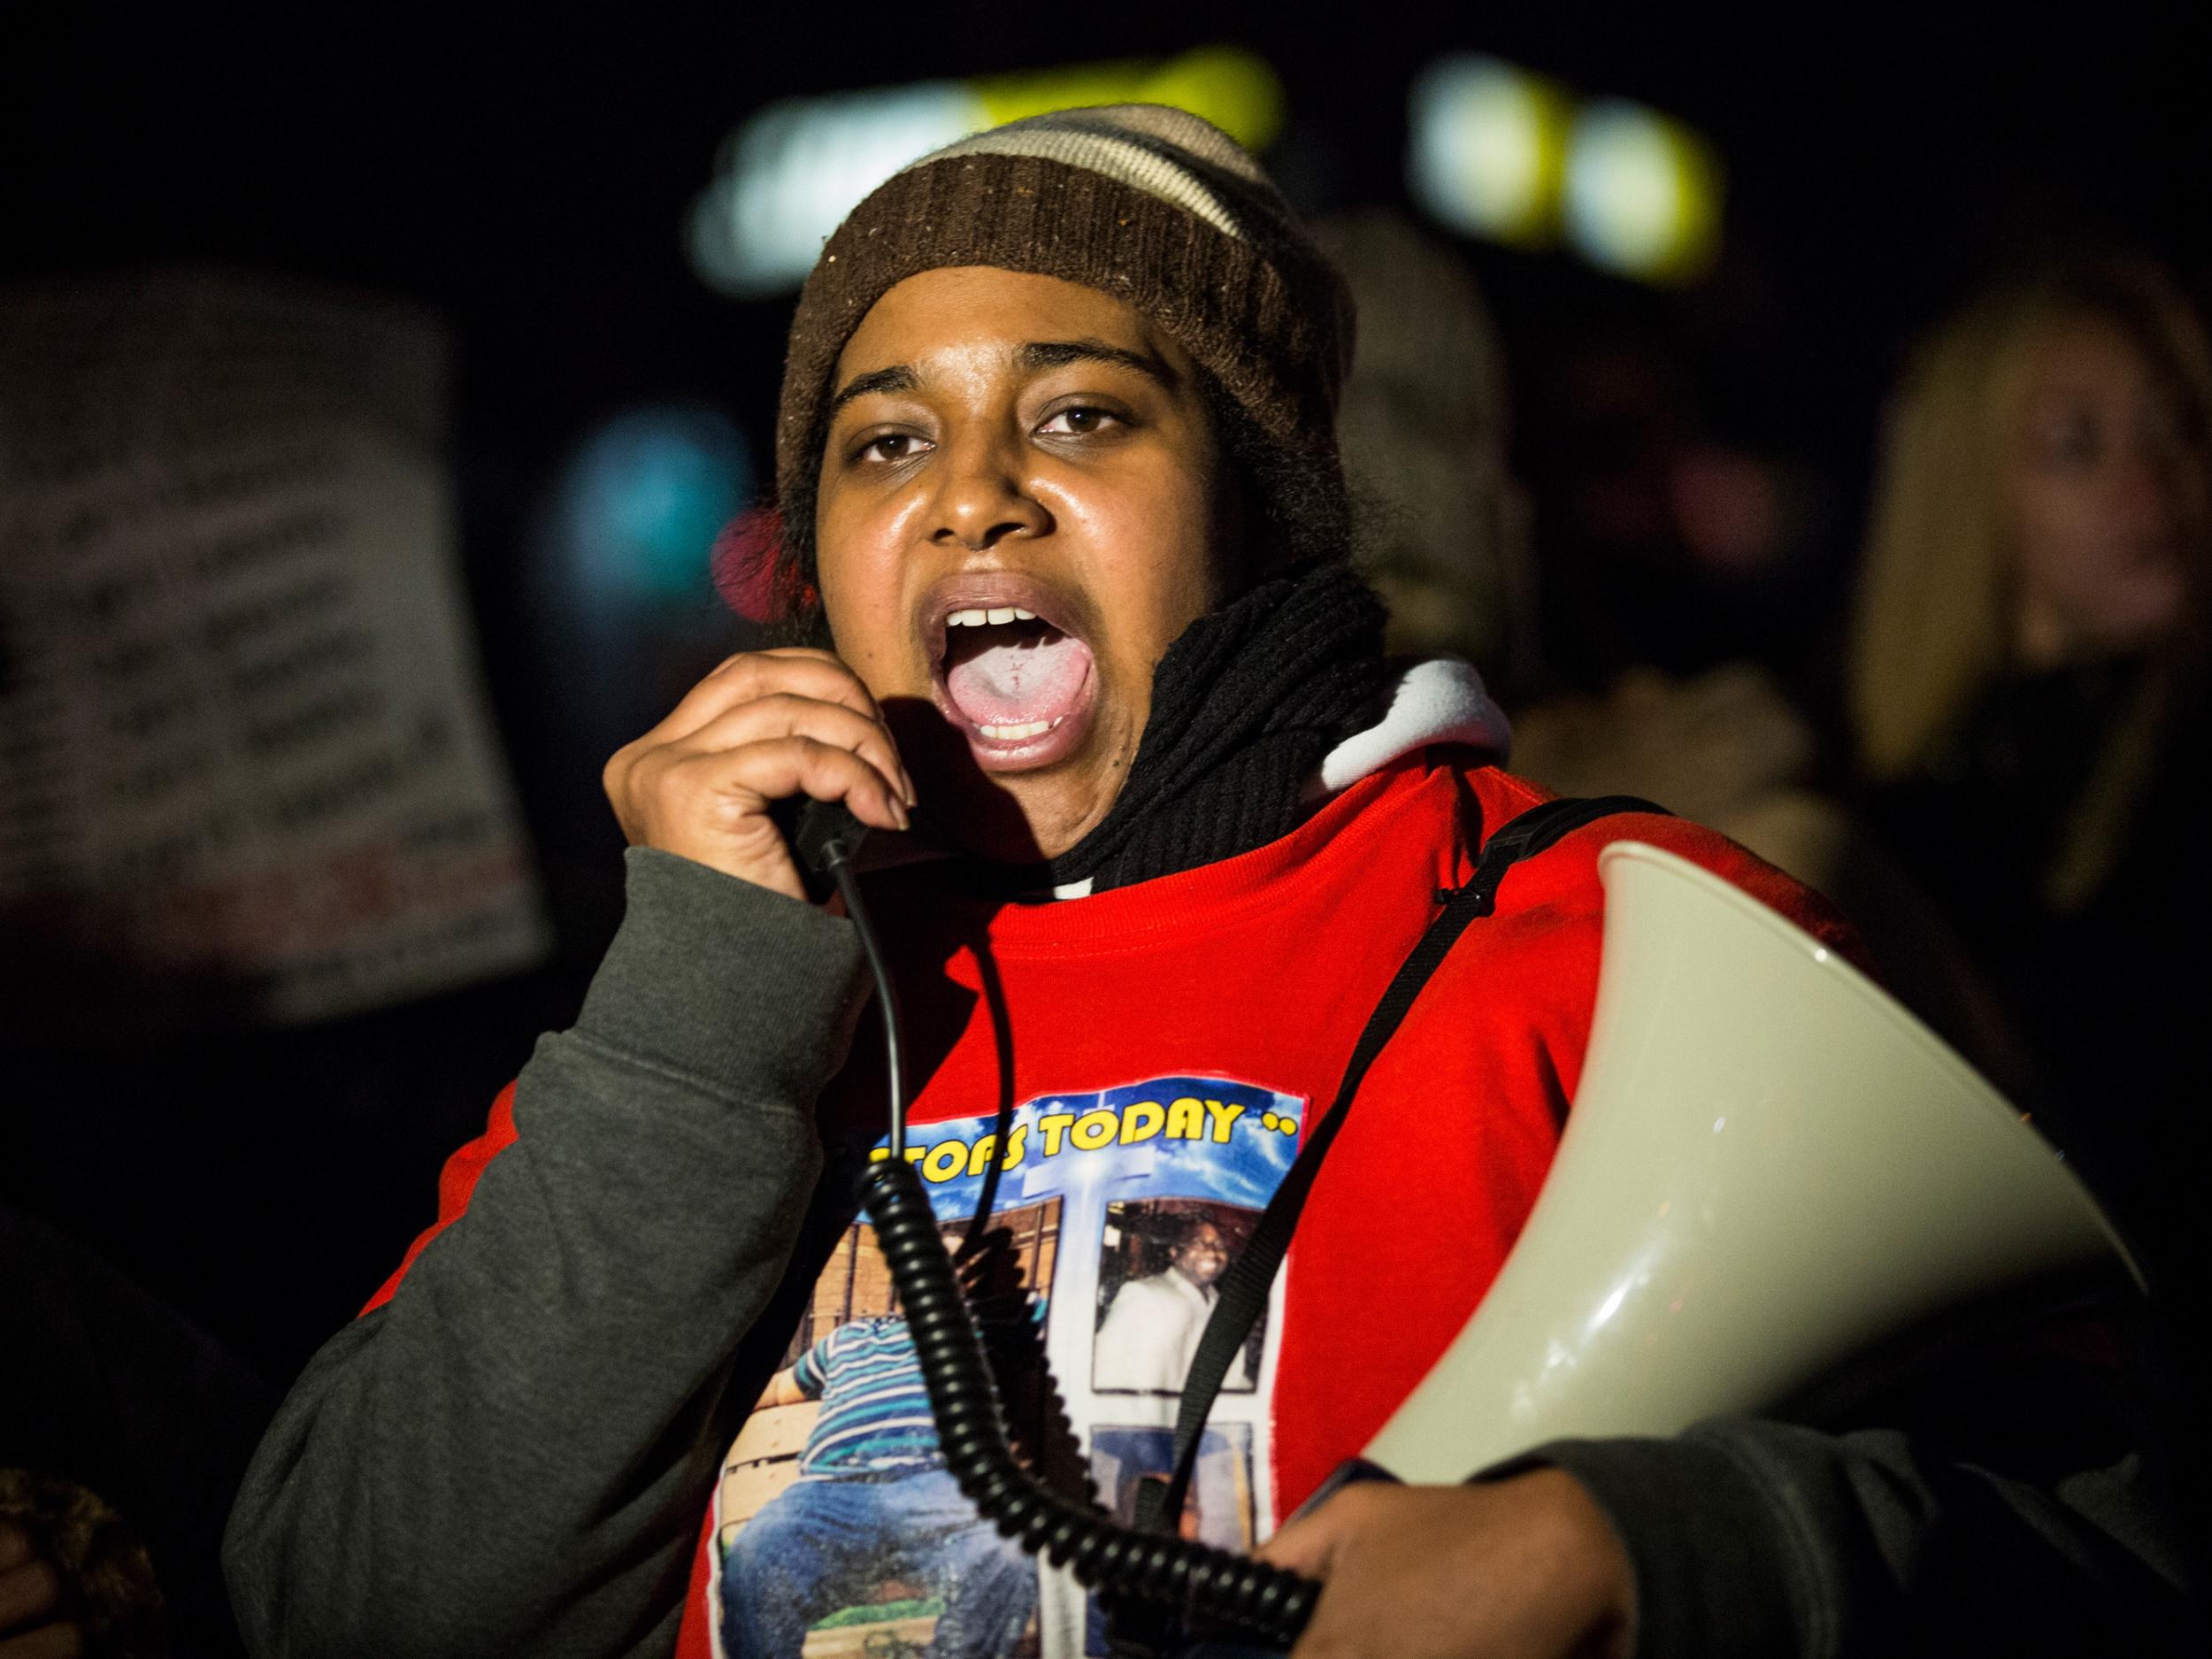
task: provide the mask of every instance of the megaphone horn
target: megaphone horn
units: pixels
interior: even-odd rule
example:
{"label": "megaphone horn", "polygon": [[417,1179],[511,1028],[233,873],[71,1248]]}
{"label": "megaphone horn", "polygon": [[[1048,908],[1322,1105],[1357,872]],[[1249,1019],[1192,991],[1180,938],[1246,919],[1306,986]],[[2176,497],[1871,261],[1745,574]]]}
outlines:
{"label": "megaphone horn", "polygon": [[1942,1041],[1845,960],[1741,891],[1686,860],[1642,842],[1616,841],[1598,860],[1606,898],[1600,982],[1583,1074],[1552,1170],[1518,1242],[1473,1318],[1363,1454],[1404,1480],[1451,1483],[1554,1437],[1672,1433],[1705,1417],[1770,1409],[1876,1344],[1990,1293],[2104,1263],[2142,1276],[2086,1188],[2014,1108]]}

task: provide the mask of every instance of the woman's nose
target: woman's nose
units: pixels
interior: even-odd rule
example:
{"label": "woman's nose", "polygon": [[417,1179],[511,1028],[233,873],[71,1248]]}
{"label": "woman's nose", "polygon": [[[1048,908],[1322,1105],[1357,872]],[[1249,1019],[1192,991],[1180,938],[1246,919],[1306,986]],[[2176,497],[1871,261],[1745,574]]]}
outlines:
{"label": "woman's nose", "polygon": [[956,542],[973,551],[986,550],[1011,535],[1040,535],[1050,528],[1050,515],[1025,488],[1016,457],[1004,445],[979,439],[949,445],[937,502],[932,541]]}

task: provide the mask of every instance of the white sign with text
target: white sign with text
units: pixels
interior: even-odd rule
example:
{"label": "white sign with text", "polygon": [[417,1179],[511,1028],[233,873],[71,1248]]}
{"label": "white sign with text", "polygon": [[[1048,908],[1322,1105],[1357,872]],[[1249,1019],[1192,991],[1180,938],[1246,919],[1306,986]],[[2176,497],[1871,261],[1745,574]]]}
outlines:
{"label": "white sign with text", "polygon": [[285,282],[195,273],[0,292],[0,930],[10,994],[103,1007],[120,1025],[209,1016],[300,1022],[386,1003],[529,964],[549,941],[527,848],[483,697],[457,568],[453,506],[444,454],[446,348],[437,326],[404,309]]}

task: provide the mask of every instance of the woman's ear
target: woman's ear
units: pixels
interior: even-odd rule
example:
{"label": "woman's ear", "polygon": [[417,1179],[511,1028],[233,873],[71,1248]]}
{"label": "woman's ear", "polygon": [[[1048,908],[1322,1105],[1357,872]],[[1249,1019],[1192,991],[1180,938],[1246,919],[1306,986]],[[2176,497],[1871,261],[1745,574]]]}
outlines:
{"label": "woman's ear", "polygon": [[718,595],[733,612],[758,626],[771,626],[778,621],[787,564],[782,517],[772,503],[761,503],[746,510],[720,531],[710,552],[710,575]]}

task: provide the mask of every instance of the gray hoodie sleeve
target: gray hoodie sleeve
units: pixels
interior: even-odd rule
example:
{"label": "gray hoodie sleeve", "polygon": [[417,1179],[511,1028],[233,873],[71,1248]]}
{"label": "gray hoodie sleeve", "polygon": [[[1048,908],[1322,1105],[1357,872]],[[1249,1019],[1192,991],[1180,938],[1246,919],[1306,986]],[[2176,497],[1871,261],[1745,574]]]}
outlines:
{"label": "gray hoodie sleeve", "polygon": [[2139,1455],[2050,1485],[2021,1480],[1933,1454],[1902,1432],[1878,1429],[1833,1435],[1777,1422],[1732,1418],[1704,1423],[1673,1439],[1556,1441],[1490,1473],[1490,1478],[1546,1463],[1572,1473],[1606,1512],[1630,1559],[1637,1584],[1639,1659],[1754,1659],[1776,1653],[1833,1659],[1854,1655],[2197,1655],[2207,1636],[2189,1593],[2190,1571],[2147,1485]]}
{"label": "gray hoodie sleeve", "polygon": [[669,1651],[726,1426],[750,1402],[727,1400],[747,1335],[777,1294],[823,1163],[812,1107],[844,1058],[863,992],[857,941],[849,923],[671,855],[630,853],[627,913],[572,1030],[543,1038],[516,1086],[516,1141],[490,1161],[462,1216],[426,1247],[392,1300],[331,1339],[293,1387],[250,1470],[227,1531],[225,1563],[242,1626],[256,1655],[594,1655]]}

